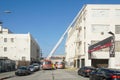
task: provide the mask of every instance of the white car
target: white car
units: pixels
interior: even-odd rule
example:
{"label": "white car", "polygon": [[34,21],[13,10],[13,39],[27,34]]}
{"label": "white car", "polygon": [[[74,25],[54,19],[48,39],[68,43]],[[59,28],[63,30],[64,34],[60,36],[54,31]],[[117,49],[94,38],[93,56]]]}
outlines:
{"label": "white car", "polygon": [[33,65],[29,65],[28,68],[31,72],[34,72],[35,71],[35,67]]}
{"label": "white car", "polygon": [[37,63],[33,63],[32,65],[34,66],[35,70],[36,71],[40,70],[40,65]]}

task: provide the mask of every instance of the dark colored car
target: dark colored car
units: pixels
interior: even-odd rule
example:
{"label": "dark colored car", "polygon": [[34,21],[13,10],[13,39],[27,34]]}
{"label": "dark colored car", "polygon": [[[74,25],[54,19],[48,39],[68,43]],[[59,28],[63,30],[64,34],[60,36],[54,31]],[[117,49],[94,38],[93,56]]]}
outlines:
{"label": "dark colored car", "polygon": [[120,80],[120,71],[115,69],[101,68],[99,68],[95,70],[90,73],[90,75],[89,80]]}
{"label": "dark colored car", "polygon": [[31,70],[30,72],[29,69],[25,66],[21,66],[15,71],[15,75],[19,75],[18,76],[22,75],[26,75],[31,74]]}
{"label": "dark colored car", "polygon": [[84,66],[85,67],[81,67],[78,71],[78,75],[84,76],[85,77],[89,77],[91,71],[95,69],[94,67]]}

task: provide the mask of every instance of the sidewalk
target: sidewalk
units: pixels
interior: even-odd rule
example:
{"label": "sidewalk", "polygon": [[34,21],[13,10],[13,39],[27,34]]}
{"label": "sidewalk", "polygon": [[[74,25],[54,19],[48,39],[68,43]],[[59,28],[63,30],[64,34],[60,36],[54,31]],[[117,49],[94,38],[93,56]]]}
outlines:
{"label": "sidewalk", "polygon": [[12,72],[8,72],[0,73],[0,80],[2,80],[15,76],[15,71],[10,71]]}
{"label": "sidewalk", "polygon": [[72,68],[68,67],[70,68],[66,68],[66,70],[71,71],[78,71],[78,68]]}

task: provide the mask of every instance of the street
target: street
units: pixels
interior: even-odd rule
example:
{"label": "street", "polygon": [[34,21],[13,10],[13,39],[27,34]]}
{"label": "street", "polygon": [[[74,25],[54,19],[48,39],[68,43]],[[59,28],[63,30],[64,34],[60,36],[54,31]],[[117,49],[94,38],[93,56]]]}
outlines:
{"label": "street", "polygon": [[41,70],[30,75],[24,76],[14,76],[8,79],[5,80],[89,80],[89,78],[85,78],[78,75],[77,76],[77,71],[73,70],[63,69],[59,69],[55,70]]}

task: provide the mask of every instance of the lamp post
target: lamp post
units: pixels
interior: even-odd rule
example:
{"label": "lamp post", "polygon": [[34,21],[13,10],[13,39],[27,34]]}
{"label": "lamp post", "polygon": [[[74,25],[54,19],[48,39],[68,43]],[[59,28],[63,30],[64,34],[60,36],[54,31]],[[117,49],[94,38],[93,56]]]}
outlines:
{"label": "lamp post", "polygon": [[111,68],[115,68],[114,63],[115,65],[115,57],[114,59],[115,55],[115,37],[114,33],[110,31],[111,32],[107,32],[112,35],[111,44],[109,51],[109,66],[107,67]]}

